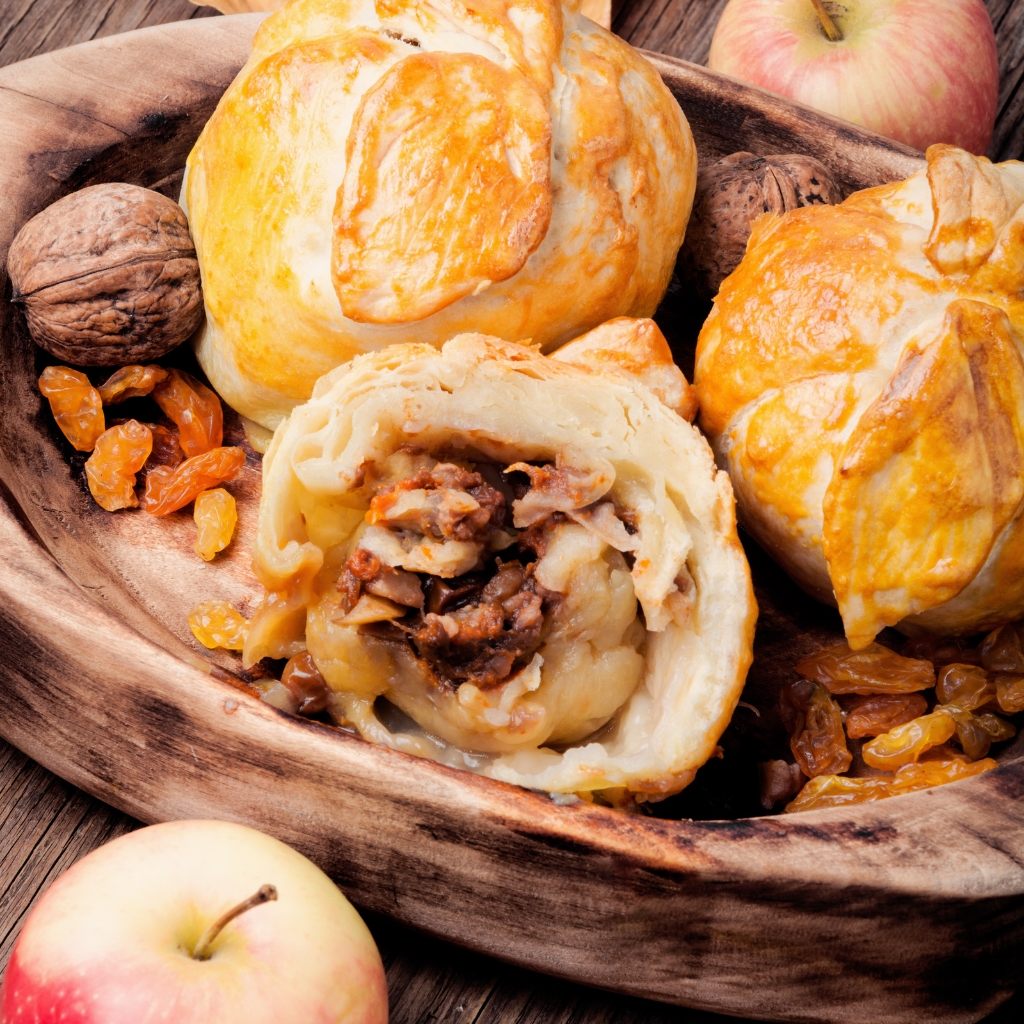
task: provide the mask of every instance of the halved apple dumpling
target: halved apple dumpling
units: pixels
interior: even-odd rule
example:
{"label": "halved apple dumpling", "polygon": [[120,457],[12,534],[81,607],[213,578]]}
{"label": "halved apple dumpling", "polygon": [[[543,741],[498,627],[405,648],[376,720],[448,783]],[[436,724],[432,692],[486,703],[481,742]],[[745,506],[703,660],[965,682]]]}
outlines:
{"label": "halved apple dumpling", "polygon": [[368,740],[533,788],[564,793],[623,788],[652,799],[683,789],[712,752],[735,707],[748,668],[756,610],[746,561],[736,536],[731,485],[688,418],[696,412],[691,392],[652,321],[621,319],[604,325],[551,356],[481,335],[461,335],[438,349],[408,344],[358,358],[320,379],[313,396],[278,429],[267,457],[253,565],[269,593],[249,625],[245,664],[306,653],[329,688],[328,712]]}

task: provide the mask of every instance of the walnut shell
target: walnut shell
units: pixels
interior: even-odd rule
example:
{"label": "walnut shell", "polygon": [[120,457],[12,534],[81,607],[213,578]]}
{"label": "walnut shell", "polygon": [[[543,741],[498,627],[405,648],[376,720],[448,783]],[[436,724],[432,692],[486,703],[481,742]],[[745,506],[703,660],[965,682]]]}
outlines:
{"label": "walnut shell", "polygon": [[722,282],[736,267],[743,257],[754,219],[764,213],[781,214],[801,206],[838,203],[842,197],[826,168],[813,158],[797,154],[776,154],[760,157],[748,152],[737,152],[699,170],[693,209],[678,264],[679,273],[701,298],[713,299]]}
{"label": "walnut shell", "polygon": [[87,187],[52,204],[23,226],[9,250],[8,269],[13,289],[13,302],[23,307],[33,341],[58,359],[79,366],[119,366],[150,361],[163,355],[189,337],[203,320],[203,305],[199,266],[184,211],[172,200],[151,190],[128,184],[112,183]]}

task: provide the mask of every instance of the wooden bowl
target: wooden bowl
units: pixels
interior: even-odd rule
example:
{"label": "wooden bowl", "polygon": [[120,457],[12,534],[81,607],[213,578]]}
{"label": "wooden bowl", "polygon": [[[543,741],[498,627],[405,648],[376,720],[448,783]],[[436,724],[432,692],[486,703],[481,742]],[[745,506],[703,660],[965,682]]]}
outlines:
{"label": "wooden bowl", "polygon": [[[1021,974],[1024,927],[1024,763],[1018,743],[997,770],[969,781],[879,803],[789,816],[690,821],[630,816],[592,805],[558,806],[547,797],[382,749],[324,725],[289,717],[245,694],[192,640],[184,620],[196,601],[221,596],[251,608],[257,589],[243,541],[255,518],[259,463],[252,453],[239,488],[241,532],[228,557],[206,566],[191,553],[193,528],[186,512],[158,522],[140,513],[107,514],[93,504],[84,486],[82,462],[60,437],[34,383],[43,363],[12,307],[6,274],[0,316],[0,481],[0,628],[6,665],[0,690],[0,734],[61,777],[144,821],[212,817],[247,822],[294,845],[328,871],[356,903],[504,960],[590,984],[718,1012],[778,1020],[976,1022],[1011,995]],[[258,16],[182,22],[89,43],[1,69],[0,254],[24,221],[59,197],[88,184],[118,179],[176,192],[186,153],[247,54]],[[920,154],[695,66],[650,55],[689,116],[703,160],[737,149],[807,152],[824,160],[847,190],[905,176],[920,166]],[[753,745],[768,727],[777,687],[799,656],[841,636],[835,614],[810,602],[752,547],[761,613],[755,662],[744,698],[765,713],[745,734]]]}

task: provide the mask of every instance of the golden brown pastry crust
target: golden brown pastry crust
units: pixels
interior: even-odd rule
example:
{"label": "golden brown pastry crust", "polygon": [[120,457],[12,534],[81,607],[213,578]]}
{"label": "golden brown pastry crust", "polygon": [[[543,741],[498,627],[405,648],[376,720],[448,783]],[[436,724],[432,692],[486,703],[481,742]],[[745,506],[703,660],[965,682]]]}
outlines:
{"label": "golden brown pastry crust", "polygon": [[744,261],[724,284],[700,337],[695,383],[701,402],[702,423],[731,474],[745,522],[786,569],[812,594],[839,605],[851,646],[865,646],[882,627],[964,633],[985,629],[1024,615],[1024,539],[1021,524],[1024,489],[1024,163],[993,164],[947,145],[929,148],[927,167],[906,181],[857,193],[838,207],[811,208],[757,221]]}
{"label": "golden brown pastry crust", "polygon": [[317,377],[355,355],[398,342],[440,343],[461,331],[475,330],[552,348],[617,315],[649,316],[665,291],[688,218],[696,176],[696,154],[685,118],[652,67],[625,43],[581,16],[573,0],[485,0],[468,8],[448,0],[295,0],[260,26],[249,61],[226,93],[190,156],[183,194],[203,272],[208,319],[196,345],[199,359],[218,391],[245,416],[271,428],[310,393]]}

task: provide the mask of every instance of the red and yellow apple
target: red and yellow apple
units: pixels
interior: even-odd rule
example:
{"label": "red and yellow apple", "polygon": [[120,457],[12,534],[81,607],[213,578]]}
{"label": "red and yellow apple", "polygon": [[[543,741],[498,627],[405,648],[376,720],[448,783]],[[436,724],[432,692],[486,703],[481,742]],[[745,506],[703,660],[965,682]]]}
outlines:
{"label": "red and yellow apple", "polygon": [[[14,948],[0,993],[0,1023],[5,1024],[254,1024],[387,1024],[387,997],[381,960],[371,935],[356,911],[326,875],[291,847],[244,826],[214,821],[186,821],[157,825],[128,834],[92,852],[58,879],[34,907]],[[213,927],[232,908],[268,885],[276,888],[276,897],[265,889],[259,903],[228,921],[218,933]]]}
{"label": "red and yellow apple", "polygon": [[[932,143],[951,143],[980,155],[987,150],[995,122],[999,77],[994,31],[983,0],[845,0],[816,4],[814,0],[729,0],[714,33],[708,63],[711,68],[853,122],[922,150]],[[832,41],[825,32],[829,19],[843,37]],[[825,7],[826,19],[819,16],[818,7]]]}

